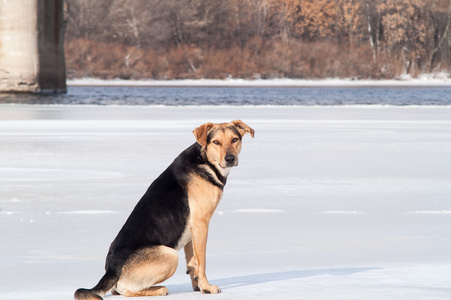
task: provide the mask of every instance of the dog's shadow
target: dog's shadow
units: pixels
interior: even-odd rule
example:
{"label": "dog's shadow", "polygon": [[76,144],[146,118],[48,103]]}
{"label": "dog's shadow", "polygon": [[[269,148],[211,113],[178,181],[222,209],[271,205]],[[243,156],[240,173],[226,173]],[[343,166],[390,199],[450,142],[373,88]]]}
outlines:
{"label": "dog's shadow", "polygon": [[[362,272],[379,269],[380,268],[335,268],[331,269],[301,270],[297,270],[282,272],[266,273],[260,274],[248,275],[216,279],[212,279],[211,282],[221,287],[222,290],[244,286],[280,281],[325,275],[336,276],[346,276]],[[182,293],[192,291],[191,284],[187,283],[188,284],[182,284],[166,285],[171,293]]]}

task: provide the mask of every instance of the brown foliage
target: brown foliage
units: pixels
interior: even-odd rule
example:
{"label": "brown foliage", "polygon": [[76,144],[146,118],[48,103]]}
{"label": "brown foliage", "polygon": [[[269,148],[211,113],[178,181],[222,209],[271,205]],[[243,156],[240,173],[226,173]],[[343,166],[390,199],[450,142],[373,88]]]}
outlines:
{"label": "brown foliage", "polygon": [[328,0],[280,0],[276,1],[273,1],[275,5],[283,6],[276,10],[282,12],[281,16],[287,24],[291,30],[293,35],[309,39],[322,38],[328,36],[332,36],[335,34],[333,25],[335,22],[337,15],[336,5]]}
{"label": "brown foliage", "polygon": [[230,76],[238,78],[267,78],[280,77],[303,78],[347,77],[358,78],[392,78],[404,73],[416,74],[432,70],[448,70],[451,65],[451,39],[448,34],[451,17],[451,0],[306,0],[233,0],[227,1],[205,0],[98,0],[68,0],[66,43],[66,54],[69,77],[138,78],[172,79],[177,78],[225,78]]}
{"label": "brown foliage", "polygon": [[66,42],[68,77],[73,78],[86,77],[136,79],[142,78],[165,79],[185,79],[216,78],[223,79],[228,77],[241,78],[326,78],[330,77],[379,78],[389,77],[399,74],[395,71],[378,70],[378,66],[372,62],[370,46],[365,46],[342,52],[340,47],[335,47],[333,42],[328,41],[303,43],[295,40],[285,42],[278,40],[263,43],[260,38],[254,38],[243,47],[237,45],[227,48],[214,48],[204,49],[194,46],[175,46],[166,51],[158,52],[150,48],[146,49],[133,46],[126,46],[116,43],[97,42],[83,39]]}

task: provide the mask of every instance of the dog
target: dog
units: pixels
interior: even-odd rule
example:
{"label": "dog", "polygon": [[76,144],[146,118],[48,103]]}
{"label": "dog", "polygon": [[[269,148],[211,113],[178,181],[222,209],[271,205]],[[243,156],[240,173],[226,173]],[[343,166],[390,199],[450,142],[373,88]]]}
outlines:
{"label": "dog", "polygon": [[193,290],[213,294],[221,292],[220,288],[209,283],[205,274],[206,258],[206,248],[209,222],[220,200],[231,168],[238,165],[238,156],[241,150],[243,136],[248,133],[254,138],[255,131],[239,119],[228,123],[215,124],[207,123],[198,127],[193,131],[196,142],[180,154],[173,162],[150,186],[137,204],[110,247],[107,255],[105,268],[106,272],[97,285],[91,289],[78,289],[73,296],[78,300],[100,300],[110,289],[113,294],[131,297],[168,295],[168,289],[163,286],[154,286],[172,277],[178,265],[178,250],[184,248],[187,268],[187,272],[190,276]]}

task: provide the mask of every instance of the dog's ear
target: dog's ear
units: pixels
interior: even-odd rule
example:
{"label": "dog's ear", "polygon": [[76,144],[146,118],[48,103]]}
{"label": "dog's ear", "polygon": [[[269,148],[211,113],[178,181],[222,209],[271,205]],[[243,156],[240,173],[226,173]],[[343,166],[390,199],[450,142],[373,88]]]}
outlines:
{"label": "dog's ear", "polygon": [[195,129],[194,129],[193,133],[196,139],[197,143],[198,143],[203,147],[205,147],[207,143],[207,136],[208,132],[214,124],[210,122],[200,126]]}
{"label": "dog's ear", "polygon": [[238,130],[242,136],[247,133],[251,133],[250,134],[253,139],[255,133],[254,129],[253,129],[246,124],[240,120],[235,120],[231,122]]}

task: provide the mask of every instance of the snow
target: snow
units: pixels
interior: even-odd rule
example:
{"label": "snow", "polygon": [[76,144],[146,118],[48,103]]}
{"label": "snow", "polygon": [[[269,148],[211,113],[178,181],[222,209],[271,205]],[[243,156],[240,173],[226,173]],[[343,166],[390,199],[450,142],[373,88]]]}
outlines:
{"label": "snow", "polygon": [[319,213],[326,214],[363,214],[363,212],[359,211],[324,211]]}
{"label": "snow", "polygon": [[[169,299],[451,299],[451,107],[337,106],[333,107],[271,106],[251,107],[203,106],[199,107],[55,106],[0,105],[0,299],[70,299],[77,288],[94,286],[103,274],[104,261],[109,245],[147,187],[181,151],[195,141],[191,130],[207,121],[219,122],[241,119],[256,130],[255,139],[245,136],[239,165],[230,174],[223,198],[211,222],[207,254],[207,274],[211,283],[220,286],[223,292],[218,295],[202,295],[191,290],[189,278],[185,273],[183,252],[179,252],[179,269],[165,284],[170,292]],[[125,299],[108,293],[105,299]]]}
{"label": "snow", "polygon": [[223,80],[219,79],[192,79],[170,80],[162,80],[144,79],[134,80],[112,79],[108,80],[91,78],[85,78],[71,79],[67,82],[69,86],[146,86],[150,87],[155,86],[161,87],[170,86],[203,87],[271,87],[317,87],[326,86],[331,87],[350,86],[354,87],[393,86],[412,86],[416,87],[421,86],[447,86],[451,85],[451,78],[450,74],[443,72],[437,73],[423,74],[414,79],[409,75],[404,74],[395,79],[389,80],[353,79],[352,78],[338,79],[340,78],[317,79],[294,79],[286,78],[264,79],[248,79],[228,78]]}

